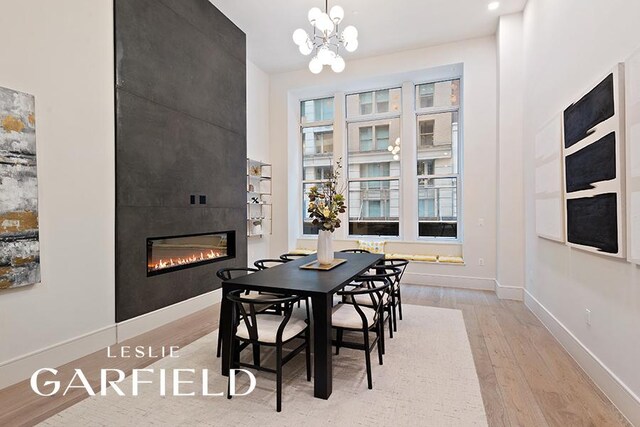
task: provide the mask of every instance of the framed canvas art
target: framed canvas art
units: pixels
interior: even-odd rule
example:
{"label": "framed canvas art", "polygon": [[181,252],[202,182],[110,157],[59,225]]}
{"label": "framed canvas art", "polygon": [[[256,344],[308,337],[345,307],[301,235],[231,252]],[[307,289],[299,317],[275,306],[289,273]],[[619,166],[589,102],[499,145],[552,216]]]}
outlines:
{"label": "framed canvas art", "polygon": [[37,182],[35,101],[32,95],[0,87],[0,289],[15,288],[40,282],[39,230],[38,223],[38,197]]}
{"label": "framed canvas art", "polygon": [[585,94],[564,110],[563,117],[563,145],[565,212],[567,245],[580,249],[608,256],[621,258],[625,257],[624,142],[624,79],[624,69],[622,63],[618,65]]}
{"label": "framed canvas art", "polygon": [[536,232],[539,237],[565,243],[563,185],[562,148],[562,120],[559,114],[540,129],[535,140],[535,208]]}
{"label": "framed canvas art", "polygon": [[640,50],[632,55],[625,63],[625,94],[626,144],[626,165],[627,175],[626,179],[627,197],[627,229],[628,249],[627,260],[640,265]]}

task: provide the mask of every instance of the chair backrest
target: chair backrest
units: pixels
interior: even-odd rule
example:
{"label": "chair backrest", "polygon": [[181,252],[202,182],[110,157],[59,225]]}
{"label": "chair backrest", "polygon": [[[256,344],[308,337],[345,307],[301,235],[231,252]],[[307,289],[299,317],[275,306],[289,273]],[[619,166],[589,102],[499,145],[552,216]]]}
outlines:
{"label": "chair backrest", "polygon": [[268,268],[273,267],[276,265],[282,264],[288,262],[281,259],[262,259],[254,262],[254,266],[260,270],[264,270]]}
{"label": "chair backrest", "polygon": [[[240,321],[244,322],[249,334],[249,340],[253,342],[258,342],[258,327],[259,317],[257,314],[256,305],[279,305],[282,314],[281,321],[276,334],[276,342],[281,344],[283,332],[292,315],[293,308],[295,303],[302,299],[302,297],[296,296],[274,296],[271,298],[267,297],[256,299],[244,297],[242,290],[236,290],[228,293],[226,297],[233,303],[232,318],[233,334],[236,335],[237,326]],[[307,304],[307,318],[309,318],[309,309]]]}
{"label": "chair backrest", "polygon": [[280,255],[280,259],[287,262],[291,261],[308,256],[309,255],[303,254],[299,254],[288,253]]}
{"label": "chair backrest", "polygon": [[370,253],[370,251],[362,249],[345,249],[340,251],[340,252],[347,253]]}
{"label": "chair backrest", "polygon": [[378,262],[374,268],[374,269],[378,269],[382,268],[386,271],[389,269],[393,269],[395,268],[401,270],[395,281],[394,286],[399,285],[401,281],[403,275],[409,262],[409,261],[405,259],[395,258],[389,259],[383,259]]}
{"label": "chair backrest", "polygon": [[234,278],[243,276],[259,271],[258,269],[254,268],[222,268],[217,271],[216,274],[217,277],[224,281],[230,280]]}
{"label": "chair backrest", "polygon": [[362,275],[354,279],[355,282],[360,282],[362,286],[347,290],[343,290],[335,293],[340,296],[346,296],[360,316],[364,326],[369,327],[366,316],[362,310],[356,296],[363,295],[369,296],[373,307],[376,313],[374,317],[374,323],[378,318],[381,313],[383,308],[383,298],[386,293],[388,296],[396,276],[400,273],[400,269],[395,269],[382,274],[370,275]]}

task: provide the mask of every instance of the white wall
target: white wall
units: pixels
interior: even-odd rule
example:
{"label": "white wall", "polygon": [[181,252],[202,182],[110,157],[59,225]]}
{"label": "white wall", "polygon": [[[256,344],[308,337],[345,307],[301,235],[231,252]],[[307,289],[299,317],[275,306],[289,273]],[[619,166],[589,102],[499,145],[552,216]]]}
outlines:
{"label": "white wall", "polygon": [[[271,126],[270,131],[271,156],[274,166],[274,231],[271,242],[271,253],[282,253],[296,246],[296,240],[299,236],[300,194],[299,178],[301,174],[297,111],[300,97],[328,95],[334,92],[373,88],[383,85],[402,84],[408,76],[423,75],[428,78],[430,69],[462,63],[464,68],[463,98],[464,128],[464,175],[473,178],[465,180],[463,190],[464,236],[463,249],[467,266],[455,268],[455,275],[488,279],[492,284],[496,276],[496,44],[494,36],[358,60],[347,59],[347,68],[342,74],[336,74],[327,69],[317,76],[305,69],[271,76],[270,105]],[[427,266],[432,274],[450,275],[446,266]],[[333,139],[336,145],[345,137],[337,132]],[[341,117],[343,107],[338,103],[336,117]],[[485,266],[478,266],[478,258],[484,258]],[[480,218],[484,220],[484,226],[479,225]]]}
{"label": "white wall", "polygon": [[[587,6],[583,0],[529,0],[524,16],[525,88],[524,116],[526,215],[526,243],[527,303],[550,327],[589,374],[634,423],[640,426],[640,368],[640,270],[631,264],[569,248],[561,244],[537,238],[535,234],[534,187],[534,137],[539,128],[600,80],[617,63],[622,61],[640,46],[640,2],[624,0],[590,1]],[[586,325],[585,308],[591,309],[591,326]]]}
{"label": "white wall", "polygon": [[0,61],[0,85],[35,95],[42,281],[39,285],[0,292],[0,388],[23,378],[25,366],[22,361],[8,362],[21,356],[88,334],[81,345],[69,347],[72,354],[50,353],[41,366],[52,366],[103,347],[115,341],[114,316],[114,203],[115,185],[114,146],[113,1],[59,0],[12,0],[3,2],[0,17],[0,39],[5,41]]}
{"label": "white wall", "polygon": [[524,213],[523,158],[523,89],[524,83],[522,25],[522,13],[501,16],[497,33],[498,51],[498,163],[497,192],[498,196],[497,215],[497,264],[496,289],[499,296],[510,296],[522,300],[524,284]]}
{"label": "white wall", "polygon": [[[252,62],[247,59],[247,154],[249,158],[269,163],[270,159],[269,134],[269,76]],[[248,265],[252,267],[255,260],[270,257],[269,253],[271,236],[267,233],[261,237],[248,237]]]}

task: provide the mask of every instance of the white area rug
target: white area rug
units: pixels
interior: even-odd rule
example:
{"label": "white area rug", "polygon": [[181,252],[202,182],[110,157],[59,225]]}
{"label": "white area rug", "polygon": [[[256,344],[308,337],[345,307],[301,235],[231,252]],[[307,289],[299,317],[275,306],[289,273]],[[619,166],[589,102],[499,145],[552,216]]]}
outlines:
{"label": "white area rug", "polygon": [[[215,358],[216,331],[179,350],[180,358],[165,358],[150,366],[156,373],[142,373],[140,378],[153,379],[154,384],[141,384],[139,397],[131,397],[131,378],[119,384],[128,397],[117,396],[110,388],[106,396],[91,397],[46,420],[40,425],[61,426],[141,426],[154,425],[191,426],[283,426],[292,425],[321,426],[329,425],[344,426],[487,426],[486,418],[478,380],[461,311],[456,310],[404,305],[404,320],[399,321],[399,330],[392,340],[387,339],[384,365],[379,366],[376,352],[372,353],[372,362],[374,390],[367,389],[363,351],[344,349],[334,359],[333,395],[327,401],[313,398],[313,383],[306,381],[303,352],[284,367],[283,412],[275,412],[275,374],[261,373],[256,374],[257,386],[253,393],[243,397],[237,396],[230,400],[225,397],[202,396],[201,373],[194,378],[196,385],[182,385],[180,391],[196,390],[196,396],[185,397],[159,396],[159,370],[167,369],[167,390],[170,395],[172,370],[178,368],[209,369],[209,393],[226,391],[226,378],[219,375],[220,359]],[[267,365],[271,361],[265,356]]]}

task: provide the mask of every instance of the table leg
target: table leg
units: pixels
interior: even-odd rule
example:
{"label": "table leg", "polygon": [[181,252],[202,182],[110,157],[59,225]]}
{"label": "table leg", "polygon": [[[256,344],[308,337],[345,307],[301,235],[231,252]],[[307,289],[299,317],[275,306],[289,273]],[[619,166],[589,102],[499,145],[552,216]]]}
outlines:
{"label": "table leg", "polygon": [[231,329],[232,303],[225,297],[229,291],[223,285],[222,289],[222,293],[220,323],[218,333],[223,335],[222,337],[221,374],[228,377],[229,369],[230,348],[231,340]]}
{"label": "table leg", "polygon": [[328,399],[332,392],[332,340],[331,317],[332,309],[331,305],[332,299],[332,295],[316,295],[311,297],[312,303],[314,322],[314,396],[318,398]]}

